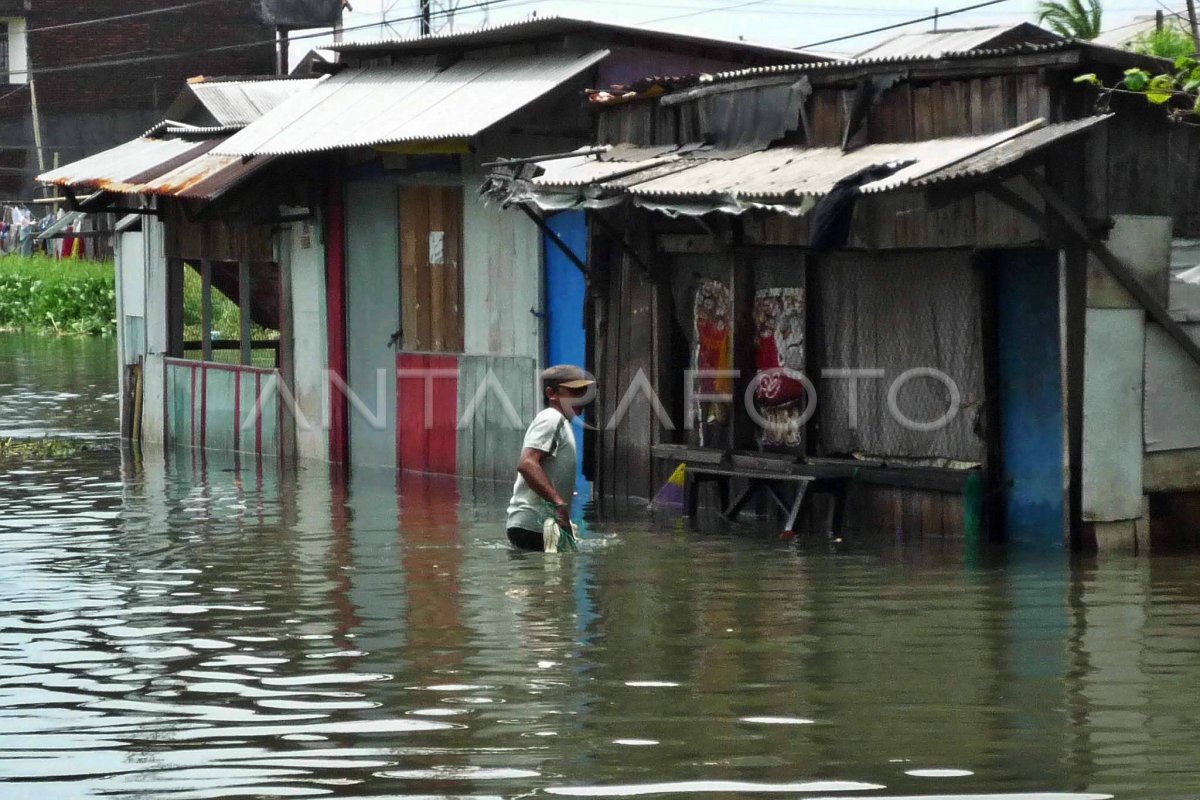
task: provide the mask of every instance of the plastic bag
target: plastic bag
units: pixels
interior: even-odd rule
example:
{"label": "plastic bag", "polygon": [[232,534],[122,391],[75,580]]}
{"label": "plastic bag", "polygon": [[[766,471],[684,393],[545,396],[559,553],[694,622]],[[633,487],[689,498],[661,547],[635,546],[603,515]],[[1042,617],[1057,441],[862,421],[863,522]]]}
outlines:
{"label": "plastic bag", "polygon": [[578,550],[578,527],[572,522],[569,530],[564,530],[554,518],[546,518],[543,527],[543,539],[544,549],[546,553],[573,552]]}

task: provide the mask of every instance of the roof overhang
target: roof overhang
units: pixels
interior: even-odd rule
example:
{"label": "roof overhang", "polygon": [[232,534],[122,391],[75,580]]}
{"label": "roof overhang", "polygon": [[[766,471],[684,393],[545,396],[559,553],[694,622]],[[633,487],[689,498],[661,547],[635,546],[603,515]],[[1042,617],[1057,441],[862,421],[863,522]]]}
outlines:
{"label": "roof overhang", "polygon": [[499,165],[489,177],[484,190],[504,204],[521,204],[547,212],[571,209],[599,209],[627,203],[673,216],[700,216],[716,212],[734,214],[761,210],[803,217],[843,179],[875,166],[890,165],[896,170],[884,178],[860,185],[863,194],[930,189],[943,183],[987,180],[1050,145],[1103,123],[1109,116],[1097,116],[1052,125],[1040,120],[993,134],[898,143],[872,144],[847,152],[835,147],[778,147],[750,152],[720,151],[707,146],[594,148],[546,160],[526,159],[519,165]]}
{"label": "roof overhang", "polygon": [[306,92],[289,99],[224,142],[215,152],[229,156],[295,155],[412,142],[434,142],[471,139],[531,103],[556,90],[608,56],[608,49],[583,53],[555,52],[533,55],[461,59],[448,66],[440,66],[433,60],[397,65],[345,69]]}
{"label": "roof overhang", "polygon": [[211,152],[222,140],[212,139],[199,141],[173,138],[159,139],[137,138],[111,149],[40,175],[37,180],[44,184],[56,186],[75,192],[101,192],[124,195],[141,195],[208,200],[215,199],[270,163],[270,158],[247,159],[216,155]]}

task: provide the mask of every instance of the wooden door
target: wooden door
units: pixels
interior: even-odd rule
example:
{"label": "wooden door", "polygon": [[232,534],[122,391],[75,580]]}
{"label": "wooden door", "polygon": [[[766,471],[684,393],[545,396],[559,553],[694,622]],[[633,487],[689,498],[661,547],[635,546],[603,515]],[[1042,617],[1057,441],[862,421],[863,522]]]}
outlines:
{"label": "wooden door", "polygon": [[461,264],[463,196],[461,187],[414,186],[400,188],[401,281],[403,349],[408,352],[461,353],[463,349],[462,284],[462,268]]}

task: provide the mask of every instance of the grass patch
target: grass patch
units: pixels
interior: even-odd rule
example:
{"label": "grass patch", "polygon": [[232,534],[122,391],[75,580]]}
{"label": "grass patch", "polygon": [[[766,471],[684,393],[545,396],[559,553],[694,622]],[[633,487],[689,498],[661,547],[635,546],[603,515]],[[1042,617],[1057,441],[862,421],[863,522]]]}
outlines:
{"label": "grass patch", "polygon": [[0,258],[0,329],[83,335],[111,335],[115,329],[116,314],[115,271],[112,261],[95,262],[68,260],[61,261],[43,256],[28,258],[7,256]]}

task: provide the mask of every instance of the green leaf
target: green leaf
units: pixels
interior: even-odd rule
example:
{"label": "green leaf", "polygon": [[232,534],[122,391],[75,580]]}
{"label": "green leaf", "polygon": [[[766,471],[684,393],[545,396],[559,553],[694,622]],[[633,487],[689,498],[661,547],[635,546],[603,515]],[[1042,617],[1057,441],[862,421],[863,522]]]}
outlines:
{"label": "green leaf", "polygon": [[1162,74],[1153,77],[1150,81],[1147,91],[1147,100],[1156,104],[1161,104],[1166,102],[1173,96],[1175,88],[1175,82],[1173,76]]}
{"label": "green leaf", "polygon": [[1073,83],[1082,84],[1087,84],[1097,86],[1101,85],[1101,81],[1095,73],[1086,74],[1077,76],[1073,79]]}
{"label": "green leaf", "polygon": [[1137,68],[1132,68],[1125,71],[1124,83],[1126,88],[1136,92],[1145,90],[1149,83],[1150,79],[1149,73],[1144,70]]}
{"label": "green leaf", "polygon": [[1196,65],[1196,61],[1191,56],[1185,55],[1181,55],[1175,59],[1174,64],[1176,71],[1185,71],[1190,70]]}
{"label": "green leaf", "polygon": [[1198,97],[1194,104],[1193,109],[1194,114],[1200,115],[1200,97]]}

